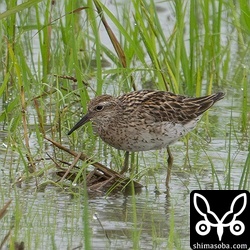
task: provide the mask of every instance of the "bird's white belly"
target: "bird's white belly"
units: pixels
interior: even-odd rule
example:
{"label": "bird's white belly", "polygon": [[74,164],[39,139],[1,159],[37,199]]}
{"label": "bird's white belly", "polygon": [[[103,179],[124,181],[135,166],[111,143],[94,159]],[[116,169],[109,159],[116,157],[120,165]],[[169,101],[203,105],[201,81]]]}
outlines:
{"label": "bird's white belly", "polygon": [[166,122],[157,123],[148,125],[143,128],[138,126],[133,127],[115,128],[111,131],[107,131],[107,133],[99,133],[96,131],[105,142],[114,147],[121,150],[134,152],[141,151],[155,150],[165,148],[169,145],[175,142],[194,128],[200,118],[198,118],[185,125],[181,124]]}

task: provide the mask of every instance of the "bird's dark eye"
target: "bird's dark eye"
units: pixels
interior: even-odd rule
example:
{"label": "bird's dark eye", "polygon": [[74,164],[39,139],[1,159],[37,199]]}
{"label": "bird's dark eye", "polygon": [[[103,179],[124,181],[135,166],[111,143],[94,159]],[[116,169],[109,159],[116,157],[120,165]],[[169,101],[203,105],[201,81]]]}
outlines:
{"label": "bird's dark eye", "polygon": [[100,111],[103,110],[104,106],[103,105],[100,105],[96,106],[95,110],[96,108],[96,111]]}

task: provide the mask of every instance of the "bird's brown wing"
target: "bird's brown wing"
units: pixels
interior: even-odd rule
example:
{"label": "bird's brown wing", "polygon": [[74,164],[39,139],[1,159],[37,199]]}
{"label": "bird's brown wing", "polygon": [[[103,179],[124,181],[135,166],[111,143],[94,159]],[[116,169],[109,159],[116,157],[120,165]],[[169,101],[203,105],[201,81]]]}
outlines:
{"label": "bird's brown wing", "polygon": [[126,108],[126,112],[132,116],[130,117],[137,117],[145,120],[149,123],[154,122],[162,122],[167,121],[175,123],[181,123],[185,124],[198,117],[204,113],[208,109],[216,102],[224,97],[224,94],[220,92],[212,95],[208,96],[193,98],[186,97],[181,95],[177,95],[170,92],[160,91],[156,91],[145,90],[141,91],[132,92],[129,96],[127,95],[123,101]]}

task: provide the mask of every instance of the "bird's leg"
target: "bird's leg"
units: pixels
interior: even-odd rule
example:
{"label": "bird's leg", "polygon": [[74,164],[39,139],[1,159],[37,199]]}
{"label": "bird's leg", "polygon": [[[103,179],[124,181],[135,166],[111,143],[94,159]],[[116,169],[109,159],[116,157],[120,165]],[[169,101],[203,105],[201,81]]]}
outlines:
{"label": "bird's leg", "polygon": [[171,152],[169,146],[167,146],[168,158],[167,162],[168,161],[167,177],[166,178],[166,188],[169,189],[170,175],[171,177],[171,171],[173,163],[173,157]]}
{"label": "bird's leg", "polygon": [[125,153],[125,158],[123,166],[120,172],[120,174],[122,174],[126,172],[127,172],[129,163],[129,153],[127,150]]}

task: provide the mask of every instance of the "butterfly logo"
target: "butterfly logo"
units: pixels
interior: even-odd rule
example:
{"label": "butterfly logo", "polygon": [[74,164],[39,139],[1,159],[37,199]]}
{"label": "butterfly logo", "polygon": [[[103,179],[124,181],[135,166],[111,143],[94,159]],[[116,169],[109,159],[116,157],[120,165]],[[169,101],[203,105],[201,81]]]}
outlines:
{"label": "butterfly logo", "polygon": [[[217,234],[220,242],[222,240],[223,232],[224,234],[224,229],[225,227],[229,227],[231,233],[236,236],[243,234],[245,230],[245,226],[242,221],[238,220],[237,219],[237,215],[238,216],[243,212],[246,207],[247,203],[247,194],[245,193],[240,194],[235,197],[232,202],[230,208],[230,210],[225,213],[220,220],[217,215],[212,211],[211,212],[210,206],[206,198],[202,195],[198,193],[195,193],[193,199],[194,206],[196,210],[204,219],[196,223],[195,229],[198,234],[202,236],[208,235],[212,227],[218,228],[217,229]],[[235,204],[240,202],[240,199],[243,199],[243,204],[241,208],[236,208]],[[204,209],[204,205],[199,208],[198,204],[198,200],[200,199],[200,202],[203,202],[203,205],[205,204],[205,212]],[[228,216],[232,217],[231,221],[227,223],[224,223],[227,218],[228,220]],[[211,219],[213,219],[213,222],[211,222]]]}

